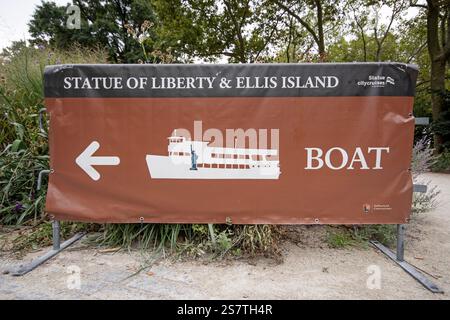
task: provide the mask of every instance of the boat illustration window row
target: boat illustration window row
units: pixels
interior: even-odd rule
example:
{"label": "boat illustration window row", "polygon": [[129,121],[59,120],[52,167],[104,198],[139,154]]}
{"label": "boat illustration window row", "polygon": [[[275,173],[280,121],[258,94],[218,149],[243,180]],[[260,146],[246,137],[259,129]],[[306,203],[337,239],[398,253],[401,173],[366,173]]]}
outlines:
{"label": "boat illustration window row", "polygon": [[217,158],[234,159],[250,159],[250,155],[246,155],[228,154],[223,154],[211,153],[211,157],[213,158]]}
{"label": "boat illustration window row", "polygon": [[250,155],[246,155],[228,154],[223,154],[211,153],[211,158],[215,158],[234,159],[251,159],[254,161],[262,161],[264,160],[264,156],[262,155],[256,155],[254,154]]}
{"label": "boat illustration window row", "polygon": [[169,155],[182,156],[190,156],[190,153],[184,152],[169,152]]}
{"label": "boat illustration window row", "polygon": [[200,168],[212,168],[231,169],[250,169],[250,165],[229,164],[215,164],[204,163],[200,164],[197,164],[197,167]]}
{"label": "boat illustration window row", "polygon": [[279,167],[278,163],[274,165],[266,164],[268,165],[259,165],[239,164],[227,164],[207,163],[201,163],[196,165],[199,168],[211,168],[232,169],[240,169],[261,168],[270,168]]}
{"label": "boat illustration window row", "polygon": [[[226,154],[220,154],[212,153],[210,158],[223,159],[244,159],[248,160],[252,159],[254,161],[263,161],[264,157],[261,155],[246,155]],[[172,151],[174,152],[169,152],[169,156],[191,156],[191,153],[187,152],[178,152]]]}

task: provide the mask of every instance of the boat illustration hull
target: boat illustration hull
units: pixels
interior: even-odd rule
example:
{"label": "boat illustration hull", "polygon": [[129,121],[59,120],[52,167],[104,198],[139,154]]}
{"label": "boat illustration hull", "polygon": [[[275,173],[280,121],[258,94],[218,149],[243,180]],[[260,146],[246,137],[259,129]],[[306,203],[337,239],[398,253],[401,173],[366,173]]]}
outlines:
{"label": "boat illustration hull", "polygon": [[200,167],[196,170],[191,170],[191,163],[188,161],[182,161],[176,162],[168,156],[152,155],[147,155],[146,160],[150,175],[152,179],[278,179],[280,174],[279,168],[266,168],[262,167],[240,168],[208,168]]}

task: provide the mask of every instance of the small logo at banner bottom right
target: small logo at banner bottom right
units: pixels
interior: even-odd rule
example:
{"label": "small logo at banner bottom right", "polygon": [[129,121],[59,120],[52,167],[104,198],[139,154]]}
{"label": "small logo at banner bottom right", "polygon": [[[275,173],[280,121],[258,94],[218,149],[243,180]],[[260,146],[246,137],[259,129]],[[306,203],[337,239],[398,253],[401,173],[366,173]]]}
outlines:
{"label": "small logo at banner bottom right", "polygon": [[392,209],[391,205],[389,204],[372,204],[374,205],[369,204],[365,203],[367,204],[363,204],[362,209],[363,213],[366,214],[372,213],[376,211],[391,211]]}

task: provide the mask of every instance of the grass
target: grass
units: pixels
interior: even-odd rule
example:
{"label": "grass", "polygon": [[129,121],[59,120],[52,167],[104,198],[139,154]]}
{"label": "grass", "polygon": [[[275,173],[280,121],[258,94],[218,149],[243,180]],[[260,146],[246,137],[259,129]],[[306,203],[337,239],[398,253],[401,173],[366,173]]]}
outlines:
{"label": "grass", "polygon": [[338,228],[329,228],[327,231],[327,235],[326,240],[328,245],[333,248],[343,248],[355,245],[358,243],[353,239],[351,232],[347,232],[349,231],[344,229]]}
{"label": "grass", "polygon": [[239,256],[243,254],[253,256],[258,254],[275,255],[279,254],[278,243],[280,239],[280,230],[277,226],[261,225],[213,225],[214,241],[209,231],[208,225],[197,224],[107,224],[96,240],[102,246],[129,248],[137,247],[143,250],[151,249],[156,252],[161,252],[164,256],[174,254],[178,257],[182,255],[196,257],[209,256],[213,258],[221,258],[227,255]]}
{"label": "grass", "polygon": [[387,246],[391,246],[395,243],[396,237],[396,225],[356,225],[349,227],[344,226],[334,227],[329,227],[327,231],[327,244],[333,248],[344,248],[352,246],[359,247],[367,247],[369,240],[375,240]]}

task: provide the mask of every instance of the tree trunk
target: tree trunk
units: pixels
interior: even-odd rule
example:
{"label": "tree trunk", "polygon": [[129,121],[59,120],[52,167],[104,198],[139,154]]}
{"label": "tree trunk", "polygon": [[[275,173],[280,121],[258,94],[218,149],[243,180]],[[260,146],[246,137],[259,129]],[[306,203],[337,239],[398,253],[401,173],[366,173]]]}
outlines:
{"label": "tree trunk", "polygon": [[314,41],[317,45],[318,49],[319,59],[321,62],[326,61],[326,51],[324,35],[323,24],[323,9],[321,0],[315,0],[314,5],[315,3],[316,9],[317,20],[318,34],[314,29],[315,26],[311,25],[306,21],[302,19],[299,15],[290,8],[278,0],[274,0],[277,5],[288,13],[292,17],[298,21],[311,35],[313,37]]}
{"label": "tree trunk", "polygon": [[[428,48],[431,64],[431,75],[430,80],[431,90],[432,112],[433,121],[437,121],[440,119],[444,102],[445,84],[446,60],[443,56],[444,51],[440,43],[439,24],[439,1],[433,0],[427,0],[427,40]],[[441,135],[434,133],[434,143],[435,153],[440,153],[442,150],[442,146],[443,140]]]}
{"label": "tree trunk", "polygon": [[316,0],[315,3],[316,3],[317,13],[318,34],[319,41],[318,44],[319,60],[322,62],[327,60],[325,48],[324,36],[323,25],[323,10],[321,0]]}
{"label": "tree trunk", "polygon": [[[443,95],[445,92],[445,82],[446,60],[436,60],[431,62],[431,93],[432,111],[432,115],[433,121],[437,121],[440,119],[443,107],[444,101]],[[434,133],[434,146],[436,154],[442,152],[442,146],[443,140],[441,134]]]}

